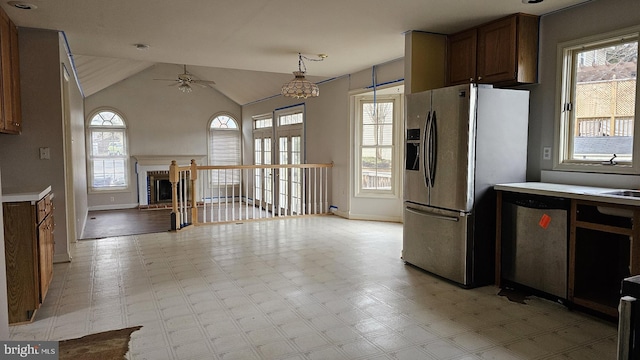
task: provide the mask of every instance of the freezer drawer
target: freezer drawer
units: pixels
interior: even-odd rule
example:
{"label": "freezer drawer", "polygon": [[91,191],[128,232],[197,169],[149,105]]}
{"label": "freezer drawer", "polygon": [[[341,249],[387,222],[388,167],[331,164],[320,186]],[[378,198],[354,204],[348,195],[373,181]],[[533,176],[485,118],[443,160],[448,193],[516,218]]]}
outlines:
{"label": "freezer drawer", "polygon": [[404,216],[403,246],[402,255],[405,262],[416,266],[427,271],[466,286],[471,284],[470,270],[468,262],[467,243],[471,218],[464,213],[462,217],[459,212],[447,211],[411,203],[405,203]]}

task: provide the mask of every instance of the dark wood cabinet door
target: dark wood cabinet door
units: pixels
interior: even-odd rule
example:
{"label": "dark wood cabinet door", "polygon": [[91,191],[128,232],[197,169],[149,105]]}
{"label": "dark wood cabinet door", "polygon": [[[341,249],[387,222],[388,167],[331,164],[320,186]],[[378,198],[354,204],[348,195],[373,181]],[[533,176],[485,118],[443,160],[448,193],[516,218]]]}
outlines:
{"label": "dark wood cabinet door", "polygon": [[477,43],[477,30],[476,28],[452,35],[448,37],[448,58],[447,81],[448,85],[453,85],[464,84],[476,81],[476,65]]}
{"label": "dark wood cabinet door", "polygon": [[516,65],[517,58],[516,49],[516,32],[517,18],[513,16],[483,26],[478,29],[478,45],[477,74],[479,83],[498,83],[515,79],[517,70]]}
{"label": "dark wood cabinet door", "polygon": [[38,283],[38,258],[35,209],[29,202],[3,203],[5,260],[6,264],[8,308],[9,324],[29,322],[34,311],[39,307],[40,293]]}
{"label": "dark wood cabinet door", "polygon": [[18,30],[15,24],[10,21],[10,42],[11,64],[11,86],[12,108],[12,116],[13,125],[12,127],[15,132],[20,133],[22,125],[21,98],[20,75],[19,57],[18,38]]}
{"label": "dark wood cabinet door", "polygon": [[39,266],[40,304],[44,301],[53,276],[53,253],[54,249],[53,230],[54,225],[53,216],[50,215],[39,225],[38,230],[39,234],[38,239]]}
{"label": "dark wood cabinet door", "polygon": [[4,125],[4,132],[11,133],[18,133],[12,117],[12,106],[13,106],[10,94],[11,94],[11,76],[10,35],[10,26],[9,19],[4,12],[0,12],[0,85],[1,111],[0,111]]}

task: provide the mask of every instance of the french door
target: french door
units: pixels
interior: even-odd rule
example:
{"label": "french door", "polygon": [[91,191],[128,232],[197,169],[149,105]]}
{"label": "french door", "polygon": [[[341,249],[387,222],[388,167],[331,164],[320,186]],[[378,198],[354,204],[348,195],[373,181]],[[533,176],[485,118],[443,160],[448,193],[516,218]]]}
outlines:
{"label": "french door", "polygon": [[[256,165],[267,165],[272,164],[277,165],[300,164],[304,163],[304,106],[300,105],[295,107],[276,111],[274,115],[275,120],[272,127],[258,129],[254,130],[254,161]],[[303,210],[303,174],[301,170],[296,168],[274,169],[255,169],[254,176],[255,204],[263,209],[272,212],[272,216],[301,214]]]}

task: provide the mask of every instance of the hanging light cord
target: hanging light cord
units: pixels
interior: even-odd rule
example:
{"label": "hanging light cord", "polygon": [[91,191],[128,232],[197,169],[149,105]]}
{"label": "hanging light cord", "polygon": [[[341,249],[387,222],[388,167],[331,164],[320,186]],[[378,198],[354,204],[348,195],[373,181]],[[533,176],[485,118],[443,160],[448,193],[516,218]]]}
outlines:
{"label": "hanging light cord", "polygon": [[304,60],[313,61],[319,62],[324,60],[326,57],[327,56],[319,55],[320,58],[316,59],[305,56],[300,53],[298,53],[299,59],[299,71],[306,73],[307,70],[305,65]]}

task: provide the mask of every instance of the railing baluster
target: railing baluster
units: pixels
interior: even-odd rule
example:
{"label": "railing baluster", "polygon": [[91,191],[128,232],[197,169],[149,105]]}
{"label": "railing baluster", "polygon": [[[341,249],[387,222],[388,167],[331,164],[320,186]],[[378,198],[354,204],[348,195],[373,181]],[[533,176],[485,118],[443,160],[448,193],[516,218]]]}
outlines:
{"label": "railing baluster", "polygon": [[212,224],[214,221],[214,210],[213,206],[214,202],[214,188],[213,184],[214,180],[214,171],[216,170],[210,169],[208,171],[208,175],[209,179],[207,183],[208,190],[209,196],[209,220]]}
{"label": "railing baluster", "polygon": [[[207,215],[207,207],[206,209],[207,201],[206,202],[207,197],[206,184],[208,180],[206,176],[205,176],[200,177],[200,178],[202,202],[203,207],[202,222],[205,223],[207,222],[206,213]],[[203,175],[207,175],[206,171]]]}
{"label": "railing baluster", "polygon": [[[171,229],[176,230],[189,225],[198,225],[198,223],[214,223],[284,217],[324,214],[328,213],[329,207],[328,191],[329,169],[334,164],[306,164],[215,166],[198,166],[193,162],[190,167],[180,167],[173,162],[169,172],[175,174],[172,181],[172,203],[174,224]],[[213,210],[216,205],[217,211]]]}

